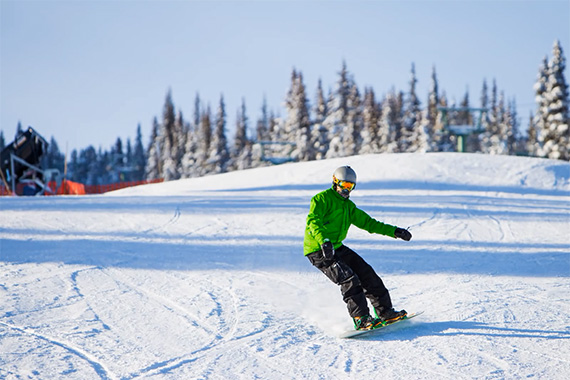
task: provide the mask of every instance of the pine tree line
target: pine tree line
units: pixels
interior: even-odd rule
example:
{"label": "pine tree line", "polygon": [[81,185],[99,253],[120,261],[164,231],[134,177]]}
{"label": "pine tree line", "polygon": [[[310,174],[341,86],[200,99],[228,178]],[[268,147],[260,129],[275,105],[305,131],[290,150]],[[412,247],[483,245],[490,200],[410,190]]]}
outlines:
{"label": "pine tree line", "polygon": [[[374,89],[366,86],[362,94],[344,62],[333,89],[325,95],[320,79],[317,86],[314,104],[311,108],[301,71],[293,69],[289,88],[284,101],[286,116],[282,118],[268,112],[265,100],[253,134],[249,136],[245,99],[237,113],[233,147],[228,146],[226,135],[226,112],[222,96],[216,113],[213,117],[209,107],[202,109],[200,97],[196,96],[193,122],[183,123],[181,113],[175,119],[171,93],[167,93],[162,122],[155,121],[148,153],[146,179],[163,178],[167,180],[192,177],[262,166],[286,160],[306,161],[372,153],[423,152],[456,151],[456,136],[447,129],[446,124],[475,126],[474,113],[468,111],[472,106],[468,93],[458,102],[448,99],[444,91],[440,93],[435,66],[432,71],[430,88],[424,108],[416,90],[418,80],[412,63],[409,85],[407,92],[391,89],[378,101]],[[468,137],[466,151],[493,154],[529,154],[526,149],[529,144],[521,134],[515,99],[506,99],[493,79],[491,89],[484,79],[477,108],[482,110],[480,131]],[[171,159],[181,148],[184,158],[177,161]],[[449,110],[447,121],[442,118],[442,108]],[[170,145],[170,140],[177,141],[175,148]],[[553,78],[564,78],[553,74]]]}
{"label": "pine tree line", "polygon": [[[144,148],[139,124],[133,147],[129,139],[124,147],[120,137],[108,152],[91,146],[79,152],[73,151],[67,166],[68,179],[88,184],[103,184],[128,180],[156,179],[175,180],[250,168],[286,161],[306,161],[373,153],[426,152],[456,151],[456,137],[445,125],[477,125],[475,114],[467,110],[474,107],[484,110],[480,116],[480,130],[467,137],[465,151],[492,154],[522,154],[556,159],[569,160],[568,89],[564,76],[565,60],[560,43],[555,41],[551,61],[544,57],[534,89],[537,103],[536,114],[531,113],[526,137],[521,134],[515,99],[507,99],[494,80],[489,88],[487,81],[483,80],[479,102],[473,107],[468,92],[458,102],[440,91],[435,67],[433,67],[425,106],[417,93],[417,80],[414,63],[411,67],[407,91],[389,90],[379,98],[370,86],[360,90],[344,61],[333,89],[325,93],[322,82],[318,81],[314,101],[311,105],[301,70],[293,69],[289,89],[284,100],[285,118],[269,110],[265,99],[254,127],[250,125],[244,98],[237,112],[234,136],[230,145],[227,135],[227,114],[223,94],[213,113],[209,105],[204,106],[199,95],[195,97],[193,114],[190,120],[185,119],[181,110],[175,108],[171,92],[167,93],[161,119],[154,117],[149,144]],[[44,166],[57,168],[63,172],[64,160],[56,141],[52,137]],[[4,146],[4,136],[0,133],[0,145]],[[443,109],[448,111],[444,119]]]}

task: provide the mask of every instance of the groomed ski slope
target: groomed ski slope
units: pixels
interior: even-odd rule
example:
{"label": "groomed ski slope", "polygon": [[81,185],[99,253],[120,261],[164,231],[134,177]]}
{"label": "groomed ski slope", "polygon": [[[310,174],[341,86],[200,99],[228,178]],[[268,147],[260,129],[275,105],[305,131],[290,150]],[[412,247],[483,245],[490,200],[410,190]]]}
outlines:
{"label": "groomed ski slope", "polygon": [[[559,161],[515,157],[436,153],[358,156],[324,161],[290,164],[132,188],[100,196],[17,198],[0,198],[0,379],[295,379],[567,379],[570,374],[570,164]],[[423,315],[365,340],[340,340],[337,335],[352,325],[338,290],[302,256],[302,241],[309,200],[313,194],[330,186],[333,169],[347,163],[355,169],[360,179],[352,197],[359,207],[381,221],[410,228],[414,238],[410,243],[364,232],[353,227],[345,243],[357,251],[377,270],[390,290],[395,306],[410,311],[426,310]]]}

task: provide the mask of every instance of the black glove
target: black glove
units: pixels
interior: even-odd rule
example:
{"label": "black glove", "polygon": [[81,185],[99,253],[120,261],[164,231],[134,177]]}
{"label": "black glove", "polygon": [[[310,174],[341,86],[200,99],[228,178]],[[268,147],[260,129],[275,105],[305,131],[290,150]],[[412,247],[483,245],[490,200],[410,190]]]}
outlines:
{"label": "black glove", "polygon": [[327,260],[332,260],[334,257],[334,247],[331,241],[327,239],[326,239],[324,243],[321,246],[322,251],[324,259]]}
{"label": "black glove", "polygon": [[398,238],[408,241],[412,238],[412,235],[408,230],[400,228],[397,227],[394,234],[396,238]]}

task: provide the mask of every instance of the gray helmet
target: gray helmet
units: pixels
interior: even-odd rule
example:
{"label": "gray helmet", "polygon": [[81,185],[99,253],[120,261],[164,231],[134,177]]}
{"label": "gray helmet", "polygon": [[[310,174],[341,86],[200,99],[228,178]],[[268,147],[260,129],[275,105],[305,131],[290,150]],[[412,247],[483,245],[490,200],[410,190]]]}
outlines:
{"label": "gray helmet", "polygon": [[341,194],[344,198],[348,198],[350,193],[354,188],[356,184],[356,174],[353,169],[348,166],[344,166],[336,169],[333,175],[333,186],[335,190]]}
{"label": "gray helmet", "polygon": [[337,168],[333,174],[333,180],[334,182],[339,181],[344,181],[351,182],[356,184],[357,178],[355,171],[349,166],[344,166]]}

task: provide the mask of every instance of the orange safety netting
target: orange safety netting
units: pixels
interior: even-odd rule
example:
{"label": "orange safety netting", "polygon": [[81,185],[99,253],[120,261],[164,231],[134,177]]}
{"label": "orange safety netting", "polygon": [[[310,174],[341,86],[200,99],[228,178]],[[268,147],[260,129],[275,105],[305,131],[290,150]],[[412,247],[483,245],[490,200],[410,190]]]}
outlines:
{"label": "orange safety netting", "polygon": [[[63,179],[59,187],[58,187],[56,182],[52,181],[47,184],[48,189],[46,190],[45,195],[75,195],[98,194],[104,193],[115,190],[146,184],[163,182],[163,179],[146,180],[138,181],[129,181],[103,185],[87,185]],[[12,195],[10,191],[4,185],[0,184],[0,196]],[[18,184],[16,187],[16,194],[21,195],[24,193],[25,184]]]}

